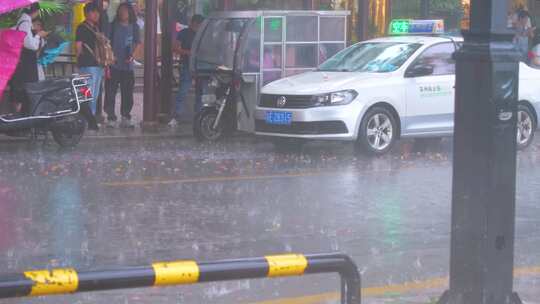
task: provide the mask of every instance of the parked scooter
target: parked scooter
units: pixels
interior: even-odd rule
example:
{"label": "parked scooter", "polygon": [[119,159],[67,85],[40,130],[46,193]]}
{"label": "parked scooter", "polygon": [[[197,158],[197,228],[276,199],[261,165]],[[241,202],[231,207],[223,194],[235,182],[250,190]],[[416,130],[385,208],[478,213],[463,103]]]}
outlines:
{"label": "parked scooter", "polygon": [[193,128],[195,138],[200,141],[216,141],[220,139],[225,135],[235,130],[236,126],[236,115],[234,115],[234,89],[233,84],[234,76],[234,72],[226,67],[218,67],[215,72],[208,76],[208,84],[204,89],[209,91],[203,94],[203,107],[198,113],[195,118]]}
{"label": "parked scooter", "polygon": [[52,79],[39,82],[26,84],[26,93],[30,102],[29,113],[21,114],[12,114],[0,115],[0,133],[10,136],[19,137],[27,137],[33,139],[40,135],[47,135],[50,130],[54,140],[62,147],[74,147],[79,143],[86,129],[87,123],[81,112],[85,107],[89,111],[87,103],[92,101],[92,93],[89,86],[90,76],[85,76],[75,75],[69,78]]}

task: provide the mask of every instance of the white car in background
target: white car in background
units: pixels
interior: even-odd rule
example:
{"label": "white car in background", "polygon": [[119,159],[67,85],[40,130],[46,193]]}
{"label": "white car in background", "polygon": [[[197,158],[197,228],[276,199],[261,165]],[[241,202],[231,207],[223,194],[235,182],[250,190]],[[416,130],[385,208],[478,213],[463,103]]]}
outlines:
{"label": "white car in background", "polygon": [[[256,134],[267,136],[312,139],[323,139],[355,141],[369,154],[382,154],[389,151],[398,138],[418,138],[451,136],[453,132],[454,118],[455,64],[452,55],[462,42],[462,38],[448,38],[440,36],[414,36],[410,35],[376,39],[356,44],[340,52],[321,65],[318,70],[282,79],[271,83],[264,87],[255,115],[256,123]],[[533,139],[540,109],[540,71],[520,63],[520,73],[518,123],[518,145],[520,149],[527,147]]]}

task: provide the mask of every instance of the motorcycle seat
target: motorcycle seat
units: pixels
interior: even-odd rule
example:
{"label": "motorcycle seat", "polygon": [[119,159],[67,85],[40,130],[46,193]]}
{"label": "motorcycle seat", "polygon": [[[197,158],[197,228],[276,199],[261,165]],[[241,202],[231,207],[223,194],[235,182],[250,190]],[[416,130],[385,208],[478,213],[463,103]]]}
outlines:
{"label": "motorcycle seat", "polygon": [[37,96],[41,96],[47,94],[47,93],[64,89],[71,87],[71,78],[57,78],[55,79],[50,79],[38,82],[31,83],[27,83],[25,87],[28,95]]}

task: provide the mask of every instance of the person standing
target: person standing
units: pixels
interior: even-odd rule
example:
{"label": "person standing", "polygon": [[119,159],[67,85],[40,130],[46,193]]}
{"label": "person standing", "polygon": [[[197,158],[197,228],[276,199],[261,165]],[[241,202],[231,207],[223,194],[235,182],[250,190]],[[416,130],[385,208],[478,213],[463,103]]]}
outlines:
{"label": "person standing", "polygon": [[[37,18],[33,20],[33,28],[32,32],[33,32],[35,36],[36,34],[43,31],[44,30],[43,21],[39,18]],[[43,65],[37,63],[38,78],[39,82],[45,80],[45,73]],[[39,58],[42,53],[46,43],[45,38],[40,37],[40,41],[39,48],[37,52],[37,57]]]}
{"label": "person standing", "polygon": [[523,9],[523,10],[518,11],[518,17],[515,28],[516,34],[515,32],[514,42],[521,56],[521,61],[528,62],[529,44],[529,39],[533,38],[534,34],[535,28],[531,26],[530,16],[527,11]]}
{"label": "person standing", "polygon": [[140,46],[140,31],[138,26],[134,9],[129,3],[122,3],[118,8],[116,16],[111,26],[110,37],[114,54],[117,62],[109,68],[107,72],[105,110],[107,114],[107,127],[115,127],[117,118],[115,111],[115,104],[118,87],[120,87],[121,93],[121,113],[122,119],[119,127],[129,128],[133,128],[134,125],[131,119],[131,113],[134,102],[134,97],[133,95],[135,79],[134,72],[134,54]]}
{"label": "person standing", "polygon": [[33,19],[38,18],[40,7],[39,3],[35,3],[24,10],[15,27],[15,29],[25,33],[24,45],[18,65],[10,83],[12,95],[12,99],[15,104],[16,112],[21,112],[25,114],[29,114],[30,107],[29,100],[26,94],[24,86],[26,83],[35,82],[39,81],[37,55],[42,39],[46,37],[48,33],[44,31],[40,31],[34,34],[32,31],[33,23]]}
{"label": "person standing", "polygon": [[517,3],[509,13],[507,17],[507,27],[511,29],[516,29],[519,17],[518,16],[520,12],[525,10],[525,8],[523,4],[519,3]]}
{"label": "person standing", "polygon": [[[176,97],[175,110],[175,116],[168,125],[173,127],[177,126],[179,117],[182,113],[186,98],[192,86],[193,81],[190,69],[190,58],[193,41],[200,26],[204,22],[204,17],[200,15],[194,15],[191,20],[189,27],[179,32],[177,38],[174,52],[181,56],[180,75],[180,86]],[[196,99],[195,104],[195,111],[199,110],[201,106],[200,102]]]}
{"label": "person standing", "polygon": [[85,21],[78,26],[76,33],[76,53],[79,70],[82,74],[90,74],[92,78],[91,92],[95,99],[90,104],[90,108],[93,115],[96,115],[97,106],[97,102],[96,100],[100,93],[101,84],[103,76],[103,67],[98,64],[94,51],[96,49],[97,39],[97,35],[100,31],[99,28],[100,14],[99,7],[94,3],[92,2],[85,5],[84,9]]}

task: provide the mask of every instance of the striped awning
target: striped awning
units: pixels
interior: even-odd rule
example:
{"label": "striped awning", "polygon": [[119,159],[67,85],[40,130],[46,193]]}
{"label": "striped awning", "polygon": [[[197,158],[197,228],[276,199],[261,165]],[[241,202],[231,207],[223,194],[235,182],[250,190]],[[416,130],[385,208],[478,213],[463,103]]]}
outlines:
{"label": "striped awning", "polygon": [[24,7],[36,2],[40,1],[38,0],[0,0],[0,14],[2,14],[10,12],[16,9]]}

